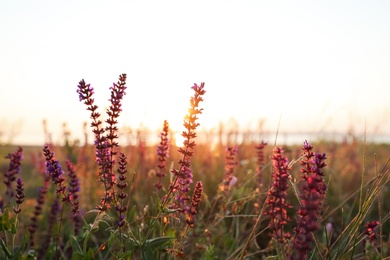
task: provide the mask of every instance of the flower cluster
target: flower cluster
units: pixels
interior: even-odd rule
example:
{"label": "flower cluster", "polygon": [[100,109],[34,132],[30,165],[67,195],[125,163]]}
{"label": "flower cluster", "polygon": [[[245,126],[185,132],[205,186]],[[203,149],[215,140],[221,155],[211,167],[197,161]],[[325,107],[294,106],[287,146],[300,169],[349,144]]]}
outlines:
{"label": "flower cluster", "polygon": [[157,148],[158,163],[157,168],[158,166],[158,172],[157,170],[156,175],[159,179],[158,183],[155,184],[155,186],[158,190],[162,188],[162,180],[166,175],[165,171],[166,167],[166,160],[169,156],[169,141],[168,137],[169,127],[167,120],[164,120],[164,123],[163,130],[160,135],[160,142]]}
{"label": "flower cluster", "polygon": [[257,151],[257,166],[256,170],[257,180],[259,184],[260,187],[263,186],[262,175],[262,170],[264,166],[264,149],[267,144],[268,143],[263,141],[260,143],[255,147]]}
{"label": "flower cluster", "polygon": [[298,211],[297,227],[294,229],[295,233],[293,244],[293,250],[294,252],[293,259],[306,259],[308,253],[311,249],[311,244],[313,240],[313,232],[319,229],[318,221],[320,217],[322,207],[326,192],[326,185],[323,178],[324,174],[323,169],[326,165],[324,161],[326,158],[326,154],[318,154],[312,152],[313,147],[306,140],[302,148],[303,152],[303,159],[301,162],[302,168],[301,168],[303,184],[300,188],[301,207]]}
{"label": "flower cluster", "polygon": [[18,207],[14,208],[14,212],[17,214],[21,212],[20,205],[21,204],[23,203],[25,195],[24,194],[24,184],[21,178],[19,177],[16,182],[16,195],[15,195],[17,206]]}
{"label": "flower cluster", "polygon": [[233,146],[229,146],[226,148],[225,163],[225,169],[223,185],[223,192],[226,193],[229,189],[230,187],[234,185],[233,179],[237,177],[233,176],[234,171],[238,163],[237,164],[236,158],[238,150],[238,146],[231,147]]}
{"label": "flower cluster", "polygon": [[76,236],[78,234],[82,224],[78,212],[79,214],[79,201],[80,183],[73,165],[72,164],[69,160],[66,161],[66,165],[68,172],[69,180],[69,184],[68,191],[70,200],[72,203],[72,208],[71,210],[72,216],[71,218],[74,223],[75,227],[74,232]]}
{"label": "flower cluster", "polygon": [[[170,190],[166,198],[168,200],[170,194],[176,192],[176,198],[180,206],[184,204],[189,200],[187,193],[189,190],[189,184],[192,183],[192,170],[190,169],[191,163],[190,159],[193,155],[196,143],[193,139],[197,137],[195,131],[199,124],[197,121],[197,115],[201,114],[203,109],[199,109],[199,103],[204,100],[202,97],[205,93],[204,87],[204,83],[201,83],[201,85],[194,84],[192,88],[195,92],[193,97],[191,97],[190,104],[190,108],[188,109],[188,113],[185,117],[184,122],[184,126],[187,131],[183,131],[182,135],[185,139],[183,143],[183,147],[180,147],[178,151],[183,157],[179,161],[180,169],[172,169],[172,173],[175,177],[174,181],[170,185]],[[189,209],[185,208],[181,211],[185,212]]]}
{"label": "flower cluster", "polygon": [[8,196],[9,200],[14,196],[14,192],[12,187],[12,183],[16,181],[17,177],[17,176],[20,172],[21,160],[22,162],[23,156],[23,149],[19,146],[17,150],[15,153],[9,154],[5,157],[5,158],[10,160],[9,165],[8,171],[4,173],[4,177],[5,177],[4,183],[7,187],[6,192],[5,190],[5,195]]}
{"label": "flower cluster", "polygon": [[273,182],[271,187],[268,192],[268,197],[266,202],[268,207],[264,214],[269,215],[270,219],[269,227],[270,227],[272,231],[272,235],[277,241],[281,243],[285,243],[286,239],[290,239],[290,234],[284,232],[284,227],[290,219],[287,214],[287,209],[292,206],[286,201],[287,195],[288,183],[291,178],[289,173],[290,169],[287,158],[283,154],[283,150],[279,147],[275,147],[271,158],[273,162]]}
{"label": "flower cluster", "polygon": [[122,153],[120,153],[119,160],[119,166],[118,170],[119,178],[118,176],[119,182],[116,184],[118,189],[119,190],[117,195],[119,199],[115,208],[119,215],[119,219],[116,221],[116,225],[120,227],[124,225],[125,221],[125,217],[124,213],[127,211],[127,207],[124,203],[124,199],[128,196],[125,190],[127,188],[128,184],[126,181],[127,165],[127,160],[126,156]]}
{"label": "flower cluster", "polygon": [[365,226],[365,231],[364,233],[367,237],[362,241],[363,245],[363,252],[366,256],[366,251],[367,239],[371,245],[378,250],[378,249],[375,243],[376,243],[377,235],[375,231],[379,225],[379,222],[377,221],[369,221],[371,222],[367,222]]}
{"label": "flower cluster", "polygon": [[43,151],[46,161],[46,168],[47,172],[51,175],[52,182],[57,186],[56,191],[57,194],[62,194],[63,196],[62,201],[65,202],[70,202],[70,198],[69,194],[66,193],[65,178],[63,177],[64,171],[63,171],[61,166],[58,161],[58,160],[55,159],[55,154],[50,149],[48,145],[44,145]]}
{"label": "flower cluster", "polygon": [[[94,99],[92,98],[94,93],[94,89],[90,85],[85,83],[83,78],[79,83],[77,91],[79,95],[79,100],[84,102],[83,103],[87,106],[87,110],[91,112],[90,116],[92,120],[91,124],[92,130],[95,136],[94,144],[96,149],[96,160],[98,164],[99,168],[99,176],[100,176],[99,180],[105,184],[105,188],[107,189],[105,181],[106,169],[106,155],[108,147],[106,137],[102,134],[106,131],[101,127],[102,121],[99,119],[101,115],[98,111],[97,113],[98,106],[94,104]],[[101,209],[107,209],[105,201],[104,201]]]}
{"label": "flower cluster", "polygon": [[111,92],[110,105],[106,112],[109,118],[105,121],[107,125],[105,129],[106,135],[109,151],[109,158],[107,167],[108,169],[107,175],[105,178],[109,189],[112,189],[115,182],[115,175],[113,171],[114,166],[115,162],[114,156],[118,155],[116,150],[115,152],[115,148],[118,147],[118,142],[114,140],[118,139],[117,131],[118,133],[117,123],[118,123],[117,119],[121,111],[122,111],[121,106],[122,106],[121,102],[123,98],[126,93],[125,90],[127,89],[126,84],[126,74],[120,74],[117,84],[114,83],[112,87],[110,87]]}
{"label": "flower cluster", "polygon": [[193,196],[192,195],[191,207],[189,211],[188,213],[187,211],[187,216],[186,221],[187,225],[191,226],[195,223],[195,219],[194,219],[197,214],[197,209],[199,206],[201,199],[203,191],[203,187],[201,182],[199,180],[196,184]]}
{"label": "flower cluster", "polygon": [[72,202],[72,207],[71,211],[73,214],[77,214],[79,209],[79,196],[78,194],[80,190],[80,184],[73,165],[72,164],[69,160],[66,161],[67,171],[68,169],[69,183],[68,191]]}

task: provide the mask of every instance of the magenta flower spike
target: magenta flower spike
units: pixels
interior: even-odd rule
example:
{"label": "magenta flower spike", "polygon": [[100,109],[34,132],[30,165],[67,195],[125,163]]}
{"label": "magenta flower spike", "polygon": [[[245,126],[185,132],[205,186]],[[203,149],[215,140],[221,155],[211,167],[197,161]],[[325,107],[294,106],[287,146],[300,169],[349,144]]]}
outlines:
{"label": "magenta flower spike", "polygon": [[318,221],[320,217],[323,204],[326,193],[326,185],[323,178],[324,174],[323,169],[326,165],[324,161],[326,158],[326,154],[318,154],[312,152],[313,147],[306,140],[302,148],[304,157],[301,162],[302,168],[301,168],[303,184],[300,188],[301,205],[298,211],[297,225],[294,229],[293,253],[290,259],[306,259],[308,252],[312,250],[313,235],[312,233],[319,229]]}
{"label": "magenta flower spike", "polygon": [[284,231],[284,227],[290,220],[287,214],[287,209],[292,207],[286,200],[287,196],[288,183],[291,178],[289,171],[291,170],[288,164],[287,158],[283,155],[283,151],[280,147],[276,147],[271,158],[273,162],[273,173],[272,177],[273,182],[271,187],[268,192],[268,197],[266,201],[268,207],[267,208],[264,214],[269,215],[270,219],[269,227],[273,230],[271,235],[280,243],[284,243],[290,238],[290,234]]}

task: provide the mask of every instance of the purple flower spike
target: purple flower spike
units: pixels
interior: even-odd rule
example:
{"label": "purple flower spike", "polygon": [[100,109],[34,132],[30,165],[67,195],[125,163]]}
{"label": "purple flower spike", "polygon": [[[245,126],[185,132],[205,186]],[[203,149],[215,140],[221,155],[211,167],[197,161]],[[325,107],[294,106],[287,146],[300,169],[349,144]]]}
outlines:
{"label": "purple flower spike", "polygon": [[169,125],[167,121],[165,119],[164,123],[163,130],[160,135],[160,143],[157,148],[158,164],[157,166],[158,168],[156,175],[159,179],[158,183],[155,184],[155,186],[158,190],[162,188],[162,180],[166,175],[165,171],[166,167],[166,159],[169,158],[169,138],[168,140]]}
{"label": "purple flower spike", "polygon": [[23,203],[25,197],[24,192],[24,184],[21,178],[18,178],[16,182],[17,182],[16,188],[16,192],[15,199],[16,197],[17,208],[14,208],[14,212],[17,214],[21,212],[20,205],[21,204]]}
{"label": "purple flower spike", "polygon": [[51,152],[50,148],[46,145],[45,145],[43,150],[46,161],[46,168],[47,172],[51,175],[52,182],[57,186],[56,191],[56,193],[60,194],[60,192],[63,196],[62,201],[65,202],[70,202],[70,198],[69,194],[66,194],[65,178],[63,177],[64,171],[63,171],[61,166],[58,161],[55,158],[54,152]]}
{"label": "purple flower spike", "polygon": [[[85,83],[84,79],[82,79],[79,83],[78,87],[77,92],[79,95],[79,100],[87,102],[86,106],[87,105],[89,105],[93,104],[93,99],[92,99],[91,98],[94,93],[94,89],[88,84]],[[91,103],[91,99],[92,101]]]}
{"label": "purple flower spike", "polygon": [[194,227],[193,226],[195,222],[195,217],[197,214],[197,209],[199,206],[201,199],[203,191],[203,187],[201,182],[199,180],[196,184],[193,196],[192,195],[191,206],[191,207],[188,213],[187,211],[186,224],[192,227]]}
{"label": "purple flower spike", "polygon": [[84,79],[79,82],[77,93],[79,93],[80,101],[84,101],[84,104],[87,105],[87,110],[91,111],[91,126],[95,135],[96,160],[99,167],[99,181],[103,183],[105,192],[104,196],[97,207],[101,211],[107,211],[110,207],[110,203],[116,200],[115,190],[116,178],[114,171],[115,157],[119,153],[115,150],[118,146],[117,138],[118,126],[117,128],[119,114],[122,110],[121,106],[121,102],[125,94],[126,86],[126,74],[121,74],[117,83],[114,83],[112,87],[110,87],[111,92],[110,105],[106,112],[108,116],[105,122],[108,126],[102,127],[103,122],[99,119],[101,114],[97,112],[98,106],[94,105],[94,100],[92,97],[94,93],[93,88],[91,88],[89,84],[85,84]]}
{"label": "purple flower spike", "polygon": [[223,183],[223,192],[226,194],[229,189],[230,185],[231,187],[231,182],[234,176],[233,175],[234,171],[238,164],[236,160],[237,153],[238,151],[238,147],[236,146],[233,147],[229,146],[226,148],[225,163],[225,177]]}
{"label": "purple flower spike", "polygon": [[12,154],[8,154],[5,158],[10,160],[9,165],[8,171],[4,173],[4,177],[5,177],[4,183],[7,187],[7,188],[4,194],[8,196],[9,200],[14,196],[14,192],[12,186],[12,184],[16,181],[17,177],[18,174],[19,176],[20,170],[21,162],[23,158],[23,151],[21,147],[18,147],[18,148],[16,152]]}

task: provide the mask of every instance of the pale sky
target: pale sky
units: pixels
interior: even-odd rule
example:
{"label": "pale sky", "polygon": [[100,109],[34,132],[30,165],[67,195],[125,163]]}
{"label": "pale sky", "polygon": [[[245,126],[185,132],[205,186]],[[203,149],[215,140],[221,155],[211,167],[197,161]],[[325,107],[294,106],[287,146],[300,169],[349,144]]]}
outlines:
{"label": "pale sky", "polygon": [[79,101],[76,91],[78,82],[83,79],[95,88],[96,102],[102,113],[108,105],[109,88],[121,73],[127,73],[128,78],[120,124],[135,128],[141,125],[154,129],[161,129],[164,119],[168,120],[174,130],[181,131],[183,118],[187,111],[193,83],[205,82],[204,112],[199,119],[201,127],[211,129],[234,118],[239,124],[240,129],[257,129],[259,120],[264,120],[264,129],[275,132],[281,114],[280,131],[317,132],[345,132],[351,127],[357,132],[390,134],[390,1],[262,1],[258,0],[222,1],[211,0],[203,1],[30,1],[0,0],[0,131],[5,141],[12,131],[17,133],[12,142],[18,144],[44,144],[42,120],[46,119],[55,142],[61,141],[61,128],[64,121],[68,124],[74,138],[81,138],[83,121],[90,122],[89,113]]}

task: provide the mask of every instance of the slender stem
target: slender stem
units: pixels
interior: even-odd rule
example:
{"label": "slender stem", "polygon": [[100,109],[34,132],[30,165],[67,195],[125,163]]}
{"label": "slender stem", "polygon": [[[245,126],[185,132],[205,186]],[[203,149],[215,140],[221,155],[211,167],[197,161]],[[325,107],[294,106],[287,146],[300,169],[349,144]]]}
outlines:
{"label": "slender stem", "polygon": [[[13,255],[15,252],[15,245],[16,233],[14,234],[12,234],[11,247]],[[18,218],[19,214],[17,212],[15,219],[15,230],[17,230],[18,226]],[[17,206],[17,210],[19,210],[19,203]]]}
{"label": "slender stem", "polygon": [[[378,174],[377,165],[376,153],[374,154],[375,168],[375,174],[377,181],[376,180],[377,188],[376,186],[377,192],[378,211],[379,217],[379,224],[380,232],[379,230],[380,242],[380,248],[383,248],[383,238],[382,217],[381,198],[381,190],[379,186],[379,178]],[[380,250],[381,258],[383,258],[383,251],[385,250]]]}
{"label": "slender stem", "polygon": [[[241,251],[240,258],[238,259],[243,260],[244,256],[245,256],[245,252],[248,246],[254,235],[256,229],[259,223],[262,216],[263,216],[263,212],[265,208],[266,203],[263,203],[263,205],[258,215],[255,223],[247,240],[244,246]],[[267,200],[268,196],[268,194],[266,198]]]}
{"label": "slender stem", "polygon": [[58,251],[60,236],[61,228],[62,224],[63,216],[65,205],[65,203],[62,203],[61,213],[60,216],[59,221],[58,230],[56,238],[55,256],[55,258],[58,258]]}
{"label": "slender stem", "polygon": [[187,234],[190,227],[190,225],[186,225],[186,228],[182,235],[180,240],[179,243],[181,243],[186,236],[186,234]]}

